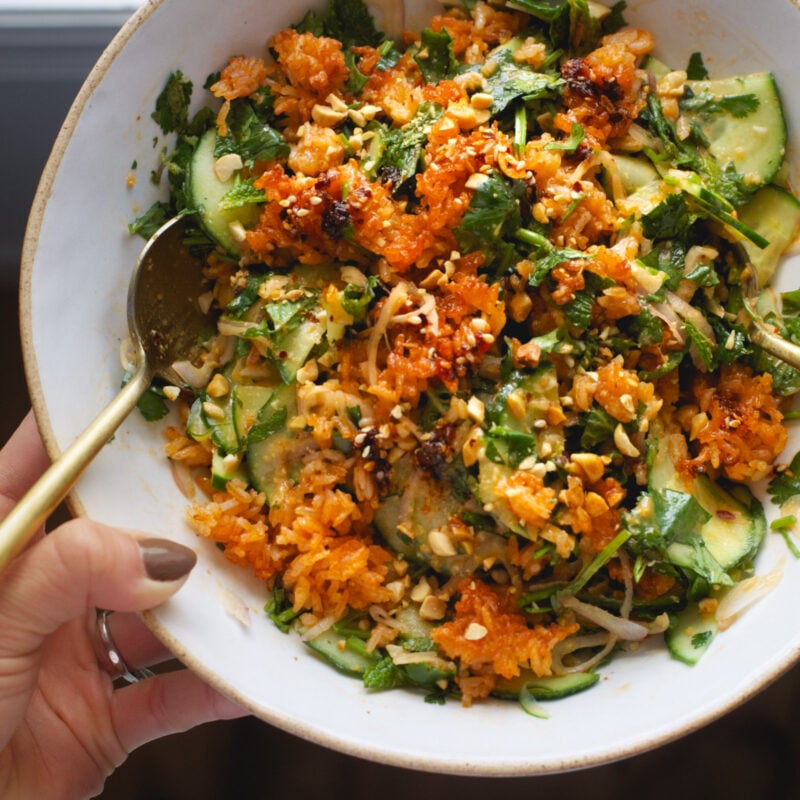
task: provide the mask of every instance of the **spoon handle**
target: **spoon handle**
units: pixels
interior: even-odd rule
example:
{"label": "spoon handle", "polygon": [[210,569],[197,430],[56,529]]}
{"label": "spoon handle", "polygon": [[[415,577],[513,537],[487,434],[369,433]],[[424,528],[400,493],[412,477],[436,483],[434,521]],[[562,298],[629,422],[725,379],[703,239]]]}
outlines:
{"label": "spoon handle", "polygon": [[85,468],[109,440],[120,425],[134,408],[149,384],[152,376],[151,369],[142,363],[130,379],[116,396],[51,465],[0,523],[0,573],[4,570],[66,496]]}

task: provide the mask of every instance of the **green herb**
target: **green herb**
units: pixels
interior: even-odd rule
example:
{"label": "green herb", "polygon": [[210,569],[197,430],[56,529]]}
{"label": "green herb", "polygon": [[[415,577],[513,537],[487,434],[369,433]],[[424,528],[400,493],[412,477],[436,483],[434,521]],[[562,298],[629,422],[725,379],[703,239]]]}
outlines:
{"label": "green herb", "polygon": [[418,108],[417,112],[410,122],[402,128],[391,128],[383,136],[384,150],[376,170],[377,174],[386,169],[395,169],[398,176],[394,186],[400,186],[416,173],[432,126],[442,116],[443,108],[437,104],[425,100]]}
{"label": "green herb", "polygon": [[710,114],[727,113],[736,118],[743,118],[753,113],[758,109],[759,101],[755,94],[747,94],[726,96],[720,98],[703,93],[681,101],[682,108],[693,111],[698,111]]}
{"label": "green herb", "polygon": [[800,314],[800,289],[781,293],[781,299],[783,310],[785,314]]}
{"label": "green herb", "polygon": [[283,136],[268,123],[252,103],[245,99],[241,99],[232,103],[227,119],[229,134],[224,137],[218,137],[214,152],[216,158],[229,153],[237,153],[246,165],[251,166],[257,162],[279,160],[288,156],[289,148]]}
{"label": "green herb", "polygon": [[693,323],[688,320],[684,320],[684,326],[689,342],[693,345],[694,349],[702,364],[707,371],[712,371],[716,365],[716,353],[712,343]]}
{"label": "green herb", "polygon": [[402,674],[390,656],[385,656],[376,663],[366,668],[363,674],[363,683],[366,688],[376,690],[387,690],[393,688],[402,682]]}
{"label": "green herb", "polygon": [[469,206],[460,224],[454,231],[462,251],[469,252],[480,249],[486,256],[487,262],[492,263],[504,249],[506,237],[518,230],[521,224],[520,199],[525,196],[526,188],[522,182],[517,181],[511,182],[496,172],[487,176],[475,191]]}
{"label": "green herb", "polygon": [[289,633],[291,622],[297,617],[299,612],[294,611],[283,587],[276,583],[270,597],[263,609],[267,615],[282,632]]}
{"label": "green herb", "polygon": [[544,150],[563,151],[569,153],[574,153],[578,147],[584,140],[586,135],[585,130],[579,123],[573,123],[571,129],[569,137],[563,141],[551,142],[544,145]]}
{"label": "green herb", "polygon": [[178,70],[170,74],[163,89],[157,98],[154,112],[150,116],[157,123],[164,133],[178,132],[182,134],[188,127],[188,111],[193,89],[192,83],[184,77],[182,71]]}
{"label": "green herb", "polygon": [[378,283],[378,278],[375,276],[370,276],[366,284],[362,286],[353,284],[349,284],[343,289],[341,302],[343,310],[353,318],[355,322],[361,322],[365,319],[369,307],[375,297],[375,289]]}
{"label": "green herb", "polygon": [[387,40],[379,45],[377,49],[380,56],[375,68],[380,71],[385,71],[395,66],[401,57],[401,53],[396,48],[393,41]]}
{"label": "green herb", "polygon": [[259,413],[256,423],[252,426],[247,435],[247,444],[253,444],[262,441],[277,433],[286,427],[288,416],[288,411],[286,407],[275,408],[271,398]]}
{"label": "green herb", "polygon": [[696,218],[689,210],[687,203],[682,194],[669,194],[665,200],[660,203],[651,211],[642,217],[643,234],[650,239],[679,239],[684,237],[690,229]]}
{"label": "green herb", "polygon": [[691,54],[687,67],[687,78],[690,80],[705,80],[710,76],[705,66],[701,52],[695,52]]}
{"label": "green herb", "polygon": [[527,458],[535,454],[536,450],[536,439],[532,434],[502,426],[493,426],[486,434],[486,457],[496,463],[504,464],[515,469]]}
{"label": "green herb", "polygon": [[378,46],[384,37],[377,31],[373,17],[363,0],[331,0],[323,13],[308,12],[300,23],[294,27],[300,32],[310,32],[317,36],[324,36],[340,40],[346,49],[352,46],[365,45]]}
{"label": "green herb", "polygon": [[226,312],[228,316],[235,318],[239,318],[259,299],[258,290],[260,285],[265,281],[268,276],[263,275],[249,274],[245,287],[226,305]]}
{"label": "green herb", "polygon": [[604,35],[614,33],[627,26],[627,22],[624,18],[624,12],[628,6],[625,0],[621,0],[610,7],[610,13],[601,21],[602,31]]}
{"label": "green herb", "polygon": [[157,421],[166,416],[169,410],[167,402],[161,389],[156,386],[150,386],[141,397],[137,403],[137,408],[147,422]]}
{"label": "green herb", "polygon": [[800,495],[800,451],[794,457],[786,470],[776,475],[768,484],[767,490],[773,501],[778,506],[782,506],[790,500]]}
{"label": "green herb", "polygon": [[581,450],[592,451],[594,447],[610,439],[617,424],[617,420],[601,407],[594,407],[580,419],[582,431],[580,440]]}
{"label": "green herb", "polygon": [[706,630],[693,634],[690,641],[691,645],[694,649],[703,649],[709,642],[713,636],[713,630]]}
{"label": "green herb", "polygon": [[361,93],[369,78],[360,71],[356,63],[356,56],[352,51],[348,50],[344,52],[345,63],[349,70],[350,75],[345,85],[345,91],[357,96]]}
{"label": "green herb", "polygon": [[145,239],[149,239],[171,216],[171,210],[169,204],[160,201],[155,203],[142,215],[129,224],[129,231],[133,234],[137,234],[141,236]]}
{"label": "green herb", "polygon": [[769,528],[782,536],[788,549],[795,558],[800,559],[800,550],[791,535],[791,530],[795,528],[798,519],[793,515],[788,515],[772,521]]}
{"label": "green herb", "polygon": [[662,321],[646,307],[642,307],[638,315],[630,318],[628,329],[633,337],[640,346],[658,345],[662,342],[664,334],[664,329]]}
{"label": "green herb", "polygon": [[526,103],[554,97],[565,83],[559,75],[537,72],[525,65],[516,63],[513,59],[514,52],[521,46],[523,40],[516,38],[492,52],[493,72],[488,76],[483,76],[483,91],[491,95],[493,99],[491,110],[494,116],[501,115],[512,102],[522,99]]}
{"label": "green herb", "polygon": [[420,47],[414,56],[415,61],[419,67],[425,82],[435,84],[454,75],[459,66],[453,52],[453,40],[446,28],[437,33],[430,29],[424,29],[421,35]]}
{"label": "green herb", "polygon": [[256,203],[262,203],[266,201],[266,196],[263,190],[257,189],[253,186],[254,179],[243,180],[237,175],[232,188],[226,192],[220,201],[220,207],[224,209],[233,209]]}
{"label": "green herb", "polygon": [[694,537],[694,532],[705,522],[710,519],[710,515],[698,502],[694,495],[669,489],[661,491],[649,491],[651,496],[660,534],[666,542],[681,541],[686,541],[687,537]]}

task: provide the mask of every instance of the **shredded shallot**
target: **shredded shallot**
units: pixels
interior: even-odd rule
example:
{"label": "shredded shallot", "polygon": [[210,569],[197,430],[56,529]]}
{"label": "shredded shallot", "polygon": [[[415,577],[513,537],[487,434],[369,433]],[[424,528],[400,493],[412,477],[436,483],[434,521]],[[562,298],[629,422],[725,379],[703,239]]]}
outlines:
{"label": "shredded shallot", "polygon": [[621,639],[627,641],[641,641],[649,635],[648,629],[642,624],[616,616],[603,609],[581,601],[570,595],[565,594],[557,597],[559,604],[574,611],[579,616],[609,631]]}
{"label": "shredded shallot", "polygon": [[748,608],[773,590],[780,582],[783,576],[785,562],[785,558],[782,557],[778,564],[765,574],[753,576],[738,583],[729,590],[720,601],[716,613],[716,620],[720,630],[725,630]]}

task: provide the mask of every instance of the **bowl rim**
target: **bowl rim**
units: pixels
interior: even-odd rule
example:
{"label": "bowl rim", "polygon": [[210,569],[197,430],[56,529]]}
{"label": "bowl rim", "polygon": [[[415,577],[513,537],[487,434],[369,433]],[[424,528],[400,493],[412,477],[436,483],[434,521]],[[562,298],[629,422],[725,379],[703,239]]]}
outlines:
{"label": "bowl rim", "polygon": [[[312,724],[269,710],[250,700],[204,665],[175,638],[151,609],[140,614],[143,621],[158,639],[190,669],[209,685],[231,698],[264,721],[308,741],[351,756],[390,766],[432,773],[480,777],[521,777],[559,773],[602,766],[645,753],[675,741],[706,726],[747,702],[788,671],[800,660],[800,644],[772,661],[756,680],[726,700],[693,716],[684,727],[658,731],[635,742],[617,746],[609,745],[600,751],[580,756],[554,758],[546,763],[522,764],[499,761],[494,765],[458,763],[457,754],[451,758],[413,756],[383,749],[378,744],[364,745],[349,742],[336,734],[320,731]],[[33,339],[32,313],[33,291],[33,268],[45,212],[56,176],[81,114],[110,67],[133,36],[166,0],[147,0],[125,22],[104,50],[84,81],[59,130],[44,168],[30,210],[23,241],[19,289],[20,329],[24,372],[34,415],[48,454],[53,460],[60,455],[61,450],[53,428],[43,390]],[[68,508],[77,517],[88,517],[77,491],[72,491],[67,499]],[[800,12],[800,0],[788,0],[789,4]]]}

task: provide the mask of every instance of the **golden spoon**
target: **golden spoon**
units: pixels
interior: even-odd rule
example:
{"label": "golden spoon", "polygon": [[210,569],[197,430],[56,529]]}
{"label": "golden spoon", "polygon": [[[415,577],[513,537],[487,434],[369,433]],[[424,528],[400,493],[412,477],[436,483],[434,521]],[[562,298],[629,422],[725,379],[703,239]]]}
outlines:
{"label": "golden spoon", "polygon": [[188,217],[175,217],[163,225],[148,241],[137,260],[129,286],[127,302],[128,324],[133,345],[134,373],[115,397],[86,429],[63,452],[0,523],[0,572],[16,556],[68,493],[84,469],[108,441],[135,406],[156,375],[178,385],[183,381],[171,370],[174,363],[191,357],[201,331],[213,325],[210,317],[200,309],[198,299],[202,291],[201,264],[184,243]]}

